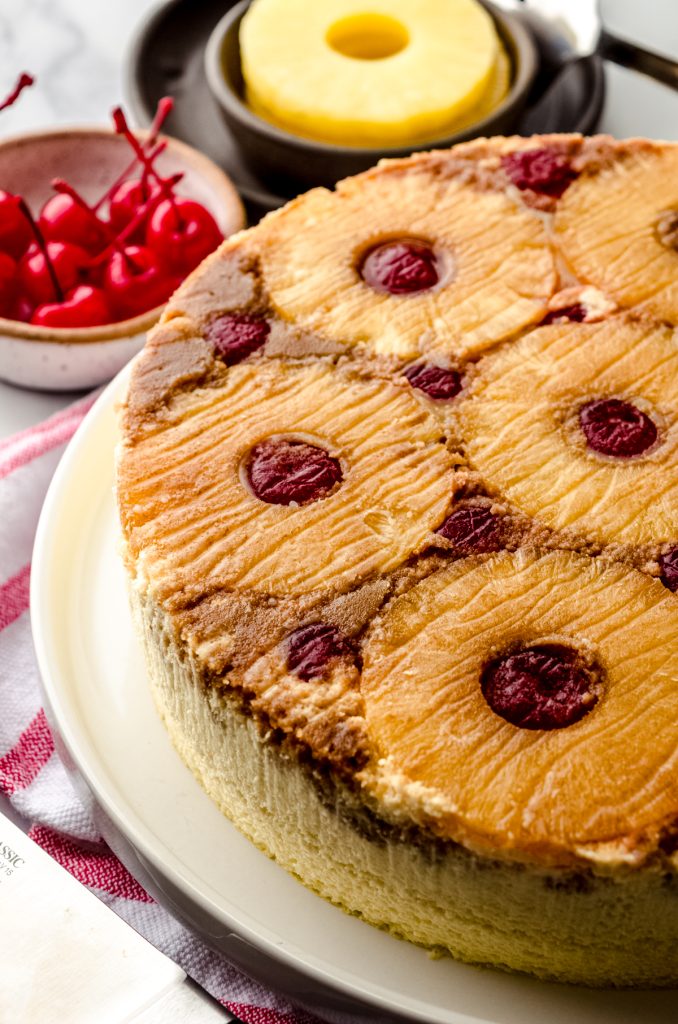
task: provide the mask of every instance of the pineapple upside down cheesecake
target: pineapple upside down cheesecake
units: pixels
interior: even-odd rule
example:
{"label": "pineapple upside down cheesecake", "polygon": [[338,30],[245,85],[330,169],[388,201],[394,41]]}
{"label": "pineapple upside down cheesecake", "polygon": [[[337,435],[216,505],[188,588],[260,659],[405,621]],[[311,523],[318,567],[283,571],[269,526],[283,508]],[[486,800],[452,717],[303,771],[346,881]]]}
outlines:
{"label": "pineapple upside down cheesecake", "polygon": [[318,894],[371,923],[437,952],[552,979],[593,985],[666,986],[678,983],[678,317],[678,146],[639,140],[546,136],[484,140],[379,166],[330,190],[314,189],[223,244],[177,291],[134,368],[122,413],[117,490],[134,615],[144,643],[156,702],[178,752],[218,806],[254,843]]}

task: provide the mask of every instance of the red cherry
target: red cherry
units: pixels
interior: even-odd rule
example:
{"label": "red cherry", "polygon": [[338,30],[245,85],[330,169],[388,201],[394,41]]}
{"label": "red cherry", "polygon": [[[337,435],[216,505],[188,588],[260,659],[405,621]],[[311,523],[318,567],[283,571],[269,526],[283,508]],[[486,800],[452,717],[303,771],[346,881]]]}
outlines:
{"label": "red cherry", "polygon": [[214,219],[207,209],[198,202],[182,197],[175,197],[163,200],[156,206],[149,219],[146,231],[146,243],[158,252],[166,266],[178,273],[186,273],[191,270],[221,243],[223,236]]}
{"label": "red cherry", "polygon": [[359,268],[359,272],[366,284],[378,292],[396,295],[409,295],[429,290],[440,281],[440,267],[438,257],[430,244],[421,240],[402,238],[378,244],[368,251]]}
{"label": "red cherry", "polygon": [[121,183],[110,196],[109,207],[109,221],[112,228],[117,232],[122,231],[133,219],[141,208],[152,199],[161,194],[161,189],[156,185],[145,184],[139,179],[131,179]]}
{"label": "red cherry", "polygon": [[97,326],[111,323],[114,319],[104,292],[100,289],[87,285],[80,285],[67,293],[63,303],[48,303],[40,305],[34,312],[30,322],[38,326],[62,328],[77,328]]}
{"label": "red cherry", "polygon": [[31,242],[33,235],[30,225],[23,214],[20,207],[20,197],[0,189],[0,249],[17,259],[21,256]]}
{"label": "red cherry", "polygon": [[218,317],[210,322],[205,329],[205,337],[214,345],[215,353],[228,365],[234,365],[250,356],[264,345],[270,332],[270,325],[263,317],[244,313],[229,313]]}
{"label": "red cherry", "polygon": [[157,251],[167,268],[175,274],[184,274],[191,270],[223,240],[223,236],[211,214],[199,202],[173,195],[173,180],[162,178],[152,165],[164,143],[150,153],[146,153],[143,147],[130,130],[123,111],[118,106],[112,114],[116,132],[124,136],[144,169],[144,174],[154,179],[160,192],[166,198],[157,203],[151,203],[153,208],[149,215],[145,236],[146,244]]}
{"label": "red cherry", "polygon": [[563,156],[547,148],[541,148],[507,154],[502,160],[502,167],[514,185],[521,190],[530,190],[559,199],[572,182],[578,177],[578,173],[572,169],[568,160]]}
{"label": "red cherry", "polygon": [[107,243],[107,236],[104,227],[97,222],[96,215],[85,209],[71,195],[59,193],[50,198],[42,208],[38,222],[39,228],[47,240],[66,241],[81,246],[91,252],[98,252]]}
{"label": "red cherry", "polygon": [[[52,278],[43,253],[34,243],[28,250],[19,262],[18,275],[19,284],[26,296],[35,305],[53,302],[61,297],[56,296]],[[62,291],[66,292],[80,282],[84,269],[90,258],[88,253],[82,248],[71,243],[50,241],[46,244],[48,254]]]}
{"label": "red cherry", "polygon": [[549,311],[541,321],[540,326],[569,322],[582,322],[586,321],[587,309],[582,303],[576,303],[559,309]]}
{"label": "red cherry", "polygon": [[672,547],[659,556],[660,573],[660,578],[665,587],[673,592],[678,592],[678,547]]}
{"label": "red cherry", "polygon": [[112,253],[105,269],[103,282],[106,293],[114,309],[125,317],[139,314],[166,302],[176,285],[176,280],[167,276],[156,253],[144,246],[128,245]]}
{"label": "red cherry", "polygon": [[306,681],[323,676],[328,668],[328,663],[334,658],[354,655],[353,644],[337,627],[318,622],[295,629],[287,638],[287,669]]}
{"label": "red cherry", "polygon": [[297,441],[267,439],[254,446],[251,452],[248,469],[250,483],[255,496],[266,503],[287,506],[293,503],[301,505],[324,498],[331,493],[342,480],[343,476],[339,461],[321,447]]}
{"label": "red cherry", "polygon": [[436,401],[453,399],[461,390],[463,385],[463,376],[456,370],[425,362],[420,362],[410,366],[403,371],[405,376],[413,387],[423,392]]}
{"label": "red cherry", "polygon": [[595,679],[576,649],[554,643],[544,643],[497,657],[484,667],[481,677],[482,694],[494,712],[514,726],[532,730],[548,730],[564,728],[577,722],[593,709],[598,698],[595,688]]}
{"label": "red cherry", "polygon": [[480,506],[464,506],[458,508],[448,516],[436,532],[451,542],[458,551],[463,554],[496,552],[502,549],[502,520],[488,508]]}
{"label": "red cherry", "polygon": [[0,252],[0,316],[9,316],[13,302],[15,290],[15,284],[17,265],[15,260],[10,256],[4,252]]}
{"label": "red cherry", "polygon": [[632,403],[614,398],[593,400],[582,405],[579,411],[579,422],[589,448],[608,457],[631,458],[640,455],[654,445],[658,436],[657,427],[653,420]]}
{"label": "red cherry", "polygon": [[[158,154],[158,150],[154,150],[161,128],[174,107],[174,100],[169,96],[163,96],[158,102],[155,115],[143,148],[145,153],[149,154],[148,158],[151,163]],[[95,214],[108,201],[110,202],[111,198],[120,185],[124,183],[133,172],[138,162],[138,156],[135,148],[135,157],[109,187],[105,193],[97,200],[93,207]],[[120,110],[122,116],[118,118],[120,130],[124,135],[128,130],[124,116]],[[165,149],[166,143],[163,143],[161,148]]]}
{"label": "red cherry", "polygon": [[14,301],[10,306],[7,318],[27,323],[30,323],[35,307],[24,295],[15,295]]}

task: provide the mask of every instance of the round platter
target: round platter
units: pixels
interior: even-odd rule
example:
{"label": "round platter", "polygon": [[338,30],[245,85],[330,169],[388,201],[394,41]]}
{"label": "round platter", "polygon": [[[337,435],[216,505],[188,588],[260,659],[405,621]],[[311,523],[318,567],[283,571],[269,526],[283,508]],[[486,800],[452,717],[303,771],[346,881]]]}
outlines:
{"label": "round platter", "polygon": [[[200,149],[226,170],[245,200],[252,220],[285,203],[291,196],[276,195],[264,186],[245,164],[210,92],[203,67],[205,47],[211,31],[227,10],[234,5],[234,0],[170,0],[153,11],[140,28],[127,57],[127,94],[133,112],[140,126],[147,126],[152,119],[158,100],[164,95],[172,95],[176,105],[166,124],[167,133]],[[605,89],[603,63],[597,56],[574,62],[551,83],[546,91],[540,90],[538,76],[530,101],[518,127],[518,135],[544,132],[580,132],[586,135],[594,130],[602,109]]]}
{"label": "round platter", "polygon": [[471,967],[446,959],[432,960],[425,952],[343,913],[307,890],[243,838],[209,800],[174,751],[151,702],[141,652],[133,632],[118,542],[113,488],[117,404],[126,387],[128,368],[102,394],[72,441],[57,470],[41,515],[33,560],[31,606],[34,636],[50,720],[59,737],[58,749],[79,786],[92,794],[101,832],[132,873],[164,904],[243,970],[334,1024],[409,1020],[439,1024],[670,1024],[675,1021],[676,992],[629,992],[597,991],[542,983],[529,978]]}

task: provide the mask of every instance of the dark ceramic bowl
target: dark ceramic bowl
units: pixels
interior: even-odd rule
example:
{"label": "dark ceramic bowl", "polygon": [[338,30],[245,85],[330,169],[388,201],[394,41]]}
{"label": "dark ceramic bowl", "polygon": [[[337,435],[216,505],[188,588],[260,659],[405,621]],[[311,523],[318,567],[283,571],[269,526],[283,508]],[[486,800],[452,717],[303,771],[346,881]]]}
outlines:
{"label": "dark ceramic bowl", "polygon": [[257,116],[245,102],[240,56],[239,35],[240,23],[249,5],[249,0],[241,0],[216,25],[209,39],[205,53],[205,69],[208,83],[244,160],[260,178],[279,191],[304,189],[318,185],[332,186],[337,180],[367,169],[382,159],[406,156],[416,151],[447,147],[475,137],[511,133],[515,128],[526,103],[529,90],[537,70],[538,57],[534,41],[516,18],[496,9],[490,3],[480,0],[494,20],[497,31],[511,62],[511,87],[503,102],[482,120],[455,133],[404,147],[350,147],[321,142],[295,135]]}

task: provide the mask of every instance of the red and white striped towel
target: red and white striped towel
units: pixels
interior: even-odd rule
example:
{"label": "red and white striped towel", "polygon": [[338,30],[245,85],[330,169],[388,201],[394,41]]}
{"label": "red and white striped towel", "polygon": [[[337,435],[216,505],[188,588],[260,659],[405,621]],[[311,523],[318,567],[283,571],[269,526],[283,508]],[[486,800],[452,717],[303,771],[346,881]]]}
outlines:
{"label": "red and white striped towel", "polygon": [[30,627],[29,606],[30,559],[35,531],[45,492],[64,448],[95,399],[90,396],[35,427],[0,442],[0,624],[0,792],[7,797],[33,839],[136,930],[177,963],[222,1004],[248,1024],[312,1024],[315,1018],[294,1009],[287,1001],[250,980],[217,955],[165,911],[138,884],[100,838],[88,808],[82,805],[54,751],[53,739],[42,708]]}

